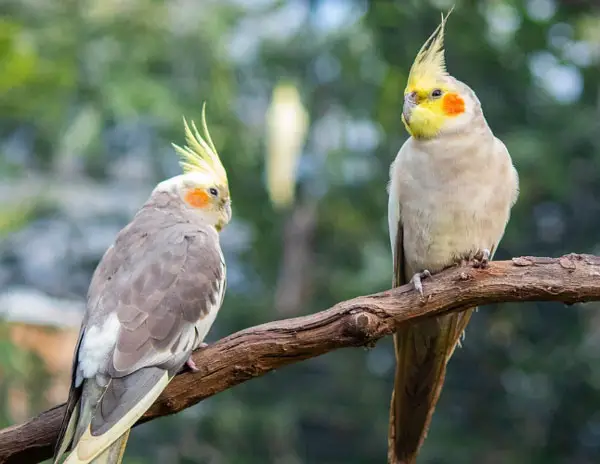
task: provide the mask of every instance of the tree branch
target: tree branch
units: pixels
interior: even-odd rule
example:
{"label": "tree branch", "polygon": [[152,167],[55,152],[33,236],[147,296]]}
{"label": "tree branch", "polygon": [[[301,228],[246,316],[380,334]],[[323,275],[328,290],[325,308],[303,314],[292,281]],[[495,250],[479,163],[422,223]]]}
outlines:
{"label": "tree branch", "polygon": [[[307,316],[268,323],[235,333],[194,354],[194,360],[201,370],[197,373],[185,372],[175,378],[138,424],[183,410],[210,396],[277,368],[326,353],[339,348],[372,345],[381,338],[394,332],[397,324],[457,310],[463,307],[502,302],[533,301],[559,301],[569,304],[600,299],[600,256],[570,254],[559,258],[520,257],[510,261],[492,262],[488,268],[457,267],[440,273],[425,281],[425,299],[421,300],[417,293],[408,285],[395,289],[342,302],[327,310]],[[61,405],[44,412],[27,422],[0,431],[0,463],[32,464],[50,458],[65,406]]]}

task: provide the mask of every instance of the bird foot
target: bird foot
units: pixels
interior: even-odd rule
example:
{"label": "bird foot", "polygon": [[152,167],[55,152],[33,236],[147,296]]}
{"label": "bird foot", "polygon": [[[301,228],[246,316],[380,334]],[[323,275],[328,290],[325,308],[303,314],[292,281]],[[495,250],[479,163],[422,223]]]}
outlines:
{"label": "bird foot", "polygon": [[491,254],[489,249],[484,249],[475,254],[473,258],[473,267],[478,268],[482,268],[482,269],[486,268],[489,264],[490,256]]}
{"label": "bird foot", "polygon": [[429,277],[431,277],[431,275],[430,271],[426,270],[423,271],[415,274],[414,274],[410,281],[411,282],[415,290],[419,292],[422,298],[424,296],[423,292],[422,279]]}
{"label": "bird foot", "polygon": [[[192,355],[190,355],[190,356],[186,362],[186,364],[191,371],[194,372],[198,372],[199,370],[192,357]],[[202,349],[207,347],[208,345],[207,343],[201,342],[197,347],[196,349]]]}
{"label": "bird foot", "polygon": [[186,364],[191,371],[194,372],[198,372],[199,370],[199,369],[196,365],[191,356],[190,356],[186,362]]}

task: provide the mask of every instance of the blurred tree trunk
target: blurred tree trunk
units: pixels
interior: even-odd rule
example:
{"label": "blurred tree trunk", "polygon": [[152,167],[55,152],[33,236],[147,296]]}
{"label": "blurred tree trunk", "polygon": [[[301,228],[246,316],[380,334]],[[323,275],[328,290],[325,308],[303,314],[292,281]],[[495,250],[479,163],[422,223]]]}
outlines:
{"label": "blurred tree trunk", "polygon": [[283,236],[283,250],[279,276],[275,294],[275,308],[278,314],[287,317],[291,317],[299,314],[307,301],[309,302],[313,287],[313,275],[312,270],[314,263],[313,242],[317,221],[317,205],[314,199],[310,199],[301,204],[295,205],[291,213],[286,220]]}

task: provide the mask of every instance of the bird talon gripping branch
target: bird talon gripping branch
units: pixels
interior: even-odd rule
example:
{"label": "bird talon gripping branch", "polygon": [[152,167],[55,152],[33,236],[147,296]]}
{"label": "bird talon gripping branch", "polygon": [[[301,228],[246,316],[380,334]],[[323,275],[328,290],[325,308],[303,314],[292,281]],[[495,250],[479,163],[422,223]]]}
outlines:
{"label": "bird talon gripping branch", "polygon": [[421,297],[423,298],[424,296],[422,281],[422,279],[424,279],[428,277],[432,277],[430,271],[426,270],[414,274],[410,281],[413,285],[414,289],[419,292]]}
{"label": "bird talon gripping branch", "polygon": [[484,268],[488,267],[490,258],[490,250],[488,249],[484,249],[482,250],[476,254],[473,260],[473,267],[478,268],[484,269]]}
{"label": "bird talon gripping branch", "polygon": [[187,367],[193,372],[198,372],[199,370],[192,357],[190,356],[186,362]]}

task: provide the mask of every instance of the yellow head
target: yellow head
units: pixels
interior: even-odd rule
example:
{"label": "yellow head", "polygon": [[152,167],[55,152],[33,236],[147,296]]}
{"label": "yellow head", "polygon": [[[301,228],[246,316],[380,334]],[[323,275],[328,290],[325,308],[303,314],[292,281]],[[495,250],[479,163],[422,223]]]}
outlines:
{"label": "yellow head", "polygon": [[183,121],[187,145],[183,148],[175,144],[171,144],[181,157],[180,164],[183,170],[184,174],[168,180],[160,184],[157,188],[162,191],[169,191],[178,195],[183,201],[187,207],[199,212],[220,231],[231,220],[231,203],[227,175],[207,128],[205,112],[205,105],[202,106],[202,120],[203,138],[199,133],[193,120],[191,129],[184,117]]}
{"label": "yellow head", "polygon": [[429,139],[437,136],[446,131],[454,131],[465,125],[470,121],[476,106],[476,98],[467,86],[450,76],[446,70],[444,54],[444,30],[446,21],[452,10],[450,10],[447,15],[443,16],[440,24],[419,51],[410,71],[404,95],[404,104],[402,118],[404,124],[410,134],[416,139]]}

